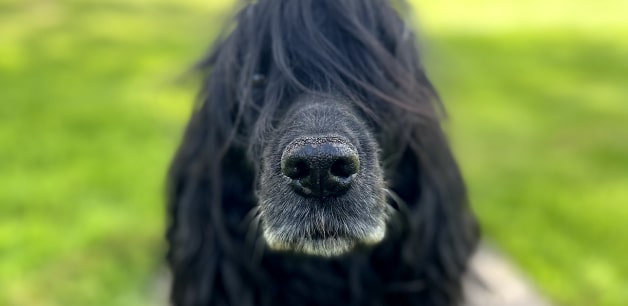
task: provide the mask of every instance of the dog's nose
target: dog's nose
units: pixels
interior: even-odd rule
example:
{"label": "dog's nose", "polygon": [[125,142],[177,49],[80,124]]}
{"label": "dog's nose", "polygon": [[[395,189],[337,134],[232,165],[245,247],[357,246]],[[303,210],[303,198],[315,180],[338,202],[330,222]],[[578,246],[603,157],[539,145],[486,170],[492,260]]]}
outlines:
{"label": "dog's nose", "polygon": [[317,140],[304,142],[290,146],[284,151],[281,161],[281,170],[284,175],[292,179],[291,185],[294,190],[300,194],[306,196],[320,197],[335,196],[345,193],[351,186],[353,179],[358,172],[360,167],[360,163],[358,155],[355,149],[348,145],[342,142],[332,141],[318,141]]}

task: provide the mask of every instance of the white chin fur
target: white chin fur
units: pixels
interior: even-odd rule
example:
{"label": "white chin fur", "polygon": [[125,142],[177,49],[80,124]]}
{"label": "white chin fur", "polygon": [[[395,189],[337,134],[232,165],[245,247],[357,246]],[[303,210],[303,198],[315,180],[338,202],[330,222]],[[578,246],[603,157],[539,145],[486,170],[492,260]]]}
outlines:
{"label": "white chin fur", "polygon": [[359,243],[367,245],[373,245],[381,241],[385,235],[385,226],[381,226],[376,229],[361,239],[353,238],[347,238],[331,237],[324,239],[313,239],[303,238],[297,241],[286,242],[286,240],[267,229],[264,232],[264,237],[269,247],[274,250],[293,251],[311,255],[327,257],[339,256],[350,251]]}

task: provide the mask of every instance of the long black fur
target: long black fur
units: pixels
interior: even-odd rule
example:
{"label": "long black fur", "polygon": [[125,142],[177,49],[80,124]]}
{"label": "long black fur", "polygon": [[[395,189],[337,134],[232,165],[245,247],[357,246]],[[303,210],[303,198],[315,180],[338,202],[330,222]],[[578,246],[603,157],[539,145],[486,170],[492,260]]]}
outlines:
{"label": "long black fur", "polygon": [[[236,23],[215,45],[210,55],[197,66],[203,77],[203,89],[169,173],[168,188],[168,260],[173,276],[171,299],[176,306],[213,305],[458,305],[462,300],[461,280],[479,237],[478,227],[468,204],[464,184],[440,125],[441,103],[419,60],[414,34],[392,7],[405,8],[403,3],[380,0],[259,0],[245,6],[236,17]],[[260,234],[258,196],[267,186],[263,186],[264,167],[282,151],[275,149],[290,113],[298,111],[313,101],[325,101],[326,107],[348,108],[373,139],[388,195],[388,204],[396,212],[388,219],[385,239],[374,246],[361,246],[341,256],[324,257],[269,250]]]}

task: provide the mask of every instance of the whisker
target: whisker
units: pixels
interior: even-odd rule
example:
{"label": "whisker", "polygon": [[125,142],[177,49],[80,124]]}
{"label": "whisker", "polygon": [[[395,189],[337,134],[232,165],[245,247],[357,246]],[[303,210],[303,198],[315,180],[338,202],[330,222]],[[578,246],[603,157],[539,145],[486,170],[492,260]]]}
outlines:
{"label": "whisker", "polygon": [[256,240],[254,245],[253,246],[252,259],[253,260],[257,266],[260,263],[264,252],[266,242],[265,241],[262,235],[259,235]]}
{"label": "whisker", "polygon": [[259,230],[261,222],[261,216],[262,215],[258,214],[257,215],[253,217],[249,223],[245,236],[245,241],[246,245],[253,245],[256,241],[256,237],[262,237],[262,235],[259,235]]}
{"label": "whisker", "polygon": [[259,205],[258,207],[257,205],[252,208],[249,211],[245,216],[242,221],[240,225],[240,229],[247,229],[251,221],[259,215],[261,209]]}
{"label": "whisker", "polygon": [[[387,196],[396,203],[399,211],[403,213],[409,212],[409,208],[406,202],[393,191],[390,189],[388,189],[387,188],[383,190],[385,191]],[[393,207],[390,208],[394,209]]]}

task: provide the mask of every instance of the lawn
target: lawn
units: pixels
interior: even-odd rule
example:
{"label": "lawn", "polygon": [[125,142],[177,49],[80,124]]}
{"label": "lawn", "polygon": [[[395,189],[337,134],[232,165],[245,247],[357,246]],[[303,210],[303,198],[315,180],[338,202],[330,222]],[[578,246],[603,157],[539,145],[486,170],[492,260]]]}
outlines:
{"label": "lawn", "polygon": [[[154,305],[155,278],[163,271],[163,187],[165,171],[189,112],[194,95],[194,82],[181,78],[186,68],[201,56],[225,18],[228,5],[213,0],[89,1],[0,0],[0,289],[0,305],[18,306],[97,305]],[[505,251],[557,305],[590,306],[628,306],[628,205],[628,40],[627,1],[611,0],[589,2],[582,0],[522,1],[464,0],[449,1],[418,1],[426,64],[449,109],[447,128],[469,185],[473,204],[482,221],[486,238]]]}

